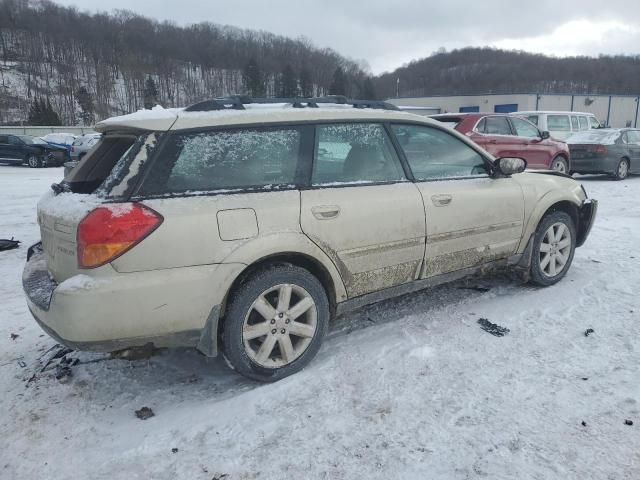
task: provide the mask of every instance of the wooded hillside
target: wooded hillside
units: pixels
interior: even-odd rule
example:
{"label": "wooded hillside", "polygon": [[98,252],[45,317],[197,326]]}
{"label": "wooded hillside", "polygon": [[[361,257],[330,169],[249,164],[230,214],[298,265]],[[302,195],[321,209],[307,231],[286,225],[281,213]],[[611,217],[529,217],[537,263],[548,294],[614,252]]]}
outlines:
{"label": "wooded hillside", "polygon": [[371,96],[371,82],[358,64],[329,49],[317,48],[305,39],[292,39],[272,34],[207,23],[182,27],[166,22],[161,23],[126,11],[93,15],[46,1],[0,0],[0,124],[26,120],[35,100],[43,99],[50,102],[64,124],[89,123],[116,114],[127,113],[157,102],[166,107],[187,105],[203,99],[235,93],[274,96],[341,94],[356,97]]}
{"label": "wooded hillside", "polygon": [[640,95],[640,56],[563,57],[559,58],[517,51],[507,51],[489,48],[466,48],[458,50],[437,53],[427,58],[416,60],[392,72],[379,76],[375,83],[379,95],[383,97],[396,97],[397,87],[401,97],[436,95],[495,93],[530,93],[623,94]]}

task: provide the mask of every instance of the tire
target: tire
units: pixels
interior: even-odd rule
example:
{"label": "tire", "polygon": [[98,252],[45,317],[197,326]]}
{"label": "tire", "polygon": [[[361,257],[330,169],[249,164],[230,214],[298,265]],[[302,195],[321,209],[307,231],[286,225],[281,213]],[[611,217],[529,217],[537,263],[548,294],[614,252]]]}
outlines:
{"label": "tire", "polygon": [[630,168],[629,160],[625,158],[621,158],[619,162],[613,175],[614,179],[619,181],[626,179],[629,173],[629,166]]}
{"label": "tire", "polygon": [[[565,276],[571,265],[575,251],[576,239],[576,230],[573,219],[566,212],[557,211],[546,215],[539,224],[535,234],[530,270],[530,282],[540,286],[549,286],[558,282]],[[560,233],[560,239],[556,238]],[[559,245],[567,245],[562,247]]]}
{"label": "tire", "polygon": [[555,158],[554,159],[551,164],[551,168],[552,170],[561,172],[567,174],[569,173],[569,169],[568,165],[567,160],[560,156],[559,156]]}
{"label": "tire", "polygon": [[26,160],[26,162],[30,168],[42,168],[44,165],[42,159],[38,157],[35,155],[29,155]]}
{"label": "tire", "polygon": [[[222,326],[222,350],[227,363],[237,372],[252,379],[267,382],[276,381],[299,371],[307,365],[318,352],[328,328],[330,311],[327,295],[320,281],[305,269],[291,265],[275,265],[251,275],[232,295]],[[308,307],[300,314],[300,304]]]}

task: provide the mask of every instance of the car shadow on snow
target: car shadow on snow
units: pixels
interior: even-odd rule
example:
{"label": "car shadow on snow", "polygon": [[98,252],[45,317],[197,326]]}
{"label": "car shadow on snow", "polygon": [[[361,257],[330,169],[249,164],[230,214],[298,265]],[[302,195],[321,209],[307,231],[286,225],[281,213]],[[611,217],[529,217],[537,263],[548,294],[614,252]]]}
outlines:
{"label": "car shadow on snow", "polygon": [[[71,386],[77,395],[97,406],[110,407],[115,403],[130,403],[132,398],[143,397],[150,406],[160,407],[185,400],[223,401],[254,389],[263,384],[242,377],[229,368],[221,355],[215,358],[207,358],[193,349],[161,350],[157,355],[145,360],[121,360],[104,355],[79,352],[72,352],[67,356],[80,362],[72,368]],[[412,293],[374,304],[340,316],[332,322],[329,333],[325,341],[325,347],[353,332],[395,322],[401,322],[403,318],[416,313],[423,315],[444,308],[448,308],[480,296],[499,294],[507,289],[520,288],[506,276],[495,276],[456,282]],[[318,355],[318,361],[325,355],[331,355],[330,348],[323,348]],[[306,370],[312,370],[317,362],[312,361]]]}

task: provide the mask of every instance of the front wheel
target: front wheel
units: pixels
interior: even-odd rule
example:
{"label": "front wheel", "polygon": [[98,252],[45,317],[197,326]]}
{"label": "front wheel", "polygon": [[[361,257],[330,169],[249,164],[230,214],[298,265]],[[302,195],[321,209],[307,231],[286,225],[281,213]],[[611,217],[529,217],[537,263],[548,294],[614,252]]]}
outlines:
{"label": "front wheel", "polygon": [[268,382],[276,381],[300,370],[309,363],[318,351],[328,328],[330,312],[326,292],[318,279],[305,269],[291,265],[275,265],[251,276],[233,295],[223,322],[222,339],[223,354],[231,367],[239,373],[253,379]]}
{"label": "front wheel", "polygon": [[567,162],[564,158],[560,157],[556,157],[553,161],[551,167],[551,169],[562,173],[568,173],[569,168]]}
{"label": "front wheel", "polygon": [[629,161],[624,158],[620,160],[614,173],[614,178],[617,180],[623,180],[628,177],[629,167]]}
{"label": "front wheel", "polygon": [[43,163],[42,159],[35,155],[29,155],[27,159],[27,163],[30,168],[41,168],[43,167]]}
{"label": "front wheel", "polygon": [[534,241],[530,271],[530,281],[536,285],[547,286],[555,284],[565,276],[572,262],[575,251],[576,231],[573,219],[565,212],[557,211],[545,216],[540,223],[534,237]]}

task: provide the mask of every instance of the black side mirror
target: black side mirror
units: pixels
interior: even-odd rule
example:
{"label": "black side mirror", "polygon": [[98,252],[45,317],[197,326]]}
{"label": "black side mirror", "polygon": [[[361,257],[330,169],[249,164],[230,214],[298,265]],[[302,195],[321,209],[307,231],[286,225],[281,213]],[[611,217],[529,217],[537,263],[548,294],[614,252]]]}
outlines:
{"label": "black side mirror", "polygon": [[527,161],[524,159],[516,157],[502,157],[495,160],[494,165],[497,171],[503,175],[508,176],[519,173],[521,173],[526,169],[527,165]]}
{"label": "black side mirror", "polygon": [[549,139],[550,137],[550,132],[548,131],[542,131],[541,134],[541,138],[542,140]]}

